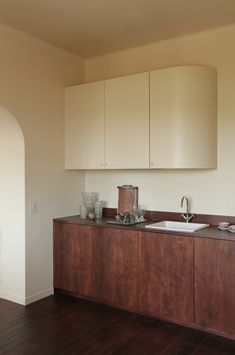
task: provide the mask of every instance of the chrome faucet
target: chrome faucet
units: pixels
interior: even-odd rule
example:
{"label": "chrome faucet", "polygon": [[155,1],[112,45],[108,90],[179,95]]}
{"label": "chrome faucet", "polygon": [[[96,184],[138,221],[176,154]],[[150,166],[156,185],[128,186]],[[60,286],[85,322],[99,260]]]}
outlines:
{"label": "chrome faucet", "polygon": [[194,215],[189,213],[189,202],[187,197],[185,196],[183,196],[181,200],[181,207],[183,207],[183,203],[185,199],[186,203],[186,214],[181,214],[181,216],[185,219],[186,223],[189,223],[190,221],[194,216]]}

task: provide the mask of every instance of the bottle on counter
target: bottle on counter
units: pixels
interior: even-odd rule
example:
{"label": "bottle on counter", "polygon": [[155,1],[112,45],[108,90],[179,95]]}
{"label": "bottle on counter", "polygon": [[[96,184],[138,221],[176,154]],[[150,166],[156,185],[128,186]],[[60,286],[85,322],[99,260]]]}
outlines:
{"label": "bottle on counter", "polygon": [[87,212],[88,214],[87,208],[84,204],[80,206],[80,218],[82,219],[86,219],[87,217]]}

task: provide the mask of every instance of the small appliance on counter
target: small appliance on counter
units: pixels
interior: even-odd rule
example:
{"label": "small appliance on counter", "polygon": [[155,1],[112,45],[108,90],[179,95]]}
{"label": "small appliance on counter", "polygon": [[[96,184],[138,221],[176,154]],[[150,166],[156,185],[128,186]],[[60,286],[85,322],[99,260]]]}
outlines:
{"label": "small appliance on counter", "polygon": [[135,187],[131,185],[122,185],[124,186],[119,186],[117,187],[119,191],[118,200],[118,214],[123,214],[128,213],[132,214],[133,212],[133,208],[138,205],[138,187]]}
{"label": "small appliance on counter", "polygon": [[116,215],[114,220],[107,221],[108,224],[129,225],[145,222],[144,215],[144,211],[138,204],[138,187],[137,187],[130,185],[122,185],[124,186],[119,186],[117,187],[119,191],[118,200],[118,206],[117,215]]}

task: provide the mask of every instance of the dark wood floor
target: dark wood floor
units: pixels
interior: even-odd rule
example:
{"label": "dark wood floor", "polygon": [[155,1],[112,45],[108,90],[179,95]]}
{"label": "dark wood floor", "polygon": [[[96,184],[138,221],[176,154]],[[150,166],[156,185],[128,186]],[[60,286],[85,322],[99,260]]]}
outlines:
{"label": "dark wood floor", "polygon": [[28,354],[32,355],[63,354],[145,354],[155,354],[184,355],[188,354],[199,355],[210,355],[235,354],[235,342],[193,330],[119,310],[63,295],[57,295],[48,297],[25,307],[0,299],[0,354],[15,355]]}

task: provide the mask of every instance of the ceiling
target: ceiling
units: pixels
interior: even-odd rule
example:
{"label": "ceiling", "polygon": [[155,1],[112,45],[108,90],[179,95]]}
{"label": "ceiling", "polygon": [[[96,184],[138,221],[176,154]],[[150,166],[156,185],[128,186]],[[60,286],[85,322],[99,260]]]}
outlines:
{"label": "ceiling", "polygon": [[84,58],[88,58],[141,45],[173,37],[229,24],[235,22],[235,0],[0,0],[0,22],[46,41],[64,49],[78,54]]}

